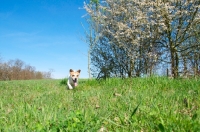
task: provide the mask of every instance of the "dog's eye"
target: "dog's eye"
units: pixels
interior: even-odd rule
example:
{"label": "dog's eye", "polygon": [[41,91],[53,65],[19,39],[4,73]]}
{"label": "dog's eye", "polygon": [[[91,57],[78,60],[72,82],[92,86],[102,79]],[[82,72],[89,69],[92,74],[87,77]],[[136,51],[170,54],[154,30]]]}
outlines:
{"label": "dog's eye", "polygon": [[79,76],[78,74],[77,77]]}
{"label": "dog's eye", "polygon": [[74,75],[71,76],[74,77]]}

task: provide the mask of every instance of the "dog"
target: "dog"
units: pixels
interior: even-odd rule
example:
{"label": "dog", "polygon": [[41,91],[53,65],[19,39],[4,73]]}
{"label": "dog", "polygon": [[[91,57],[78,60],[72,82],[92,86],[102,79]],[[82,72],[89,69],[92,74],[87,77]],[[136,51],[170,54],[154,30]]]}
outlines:
{"label": "dog", "polygon": [[67,84],[69,89],[71,89],[75,88],[78,84],[78,80],[81,70],[73,71],[75,70],[70,69],[69,73],[70,71],[70,73]]}

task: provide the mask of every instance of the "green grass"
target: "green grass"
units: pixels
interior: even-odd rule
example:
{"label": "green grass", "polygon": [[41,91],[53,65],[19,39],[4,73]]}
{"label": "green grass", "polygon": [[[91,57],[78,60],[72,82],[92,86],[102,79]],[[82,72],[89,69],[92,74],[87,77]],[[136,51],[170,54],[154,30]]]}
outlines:
{"label": "green grass", "polygon": [[200,80],[196,79],[179,79],[175,80],[159,77],[148,78],[118,79],[109,79],[105,81],[87,80],[80,80],[79,86],[73,90],[67,90],[66,85],[66,79],[60,80],[42,80],[20,81],[0,81],[0,131],[49,131],[89,131],[93,132],[102,130],[103,131],[155,131],[196,131],[200,130]]}

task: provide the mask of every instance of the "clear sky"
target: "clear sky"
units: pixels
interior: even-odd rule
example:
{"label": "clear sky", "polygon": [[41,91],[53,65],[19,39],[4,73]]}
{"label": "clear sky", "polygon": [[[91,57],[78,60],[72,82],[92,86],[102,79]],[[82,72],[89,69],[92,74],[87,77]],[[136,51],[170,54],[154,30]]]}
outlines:
{"label": "clear sky", "polygon": [[10,60],[19,59],[30,65],[35,67],[37,71],[49,71],[49,69],[54,69],[53,78],[63,78],[69,76],[69,68],[76,69],[81,69],[81,78],[88,78],[87,69],[87,44],[81,39],[85,37],[84,33],[84,29],[81,24],[82,22],[85,26],[85,18],[81,17],[87,14],[85,10],[79,8],[83,8],[84,0],[0,0],[0,56],[4,62]]}

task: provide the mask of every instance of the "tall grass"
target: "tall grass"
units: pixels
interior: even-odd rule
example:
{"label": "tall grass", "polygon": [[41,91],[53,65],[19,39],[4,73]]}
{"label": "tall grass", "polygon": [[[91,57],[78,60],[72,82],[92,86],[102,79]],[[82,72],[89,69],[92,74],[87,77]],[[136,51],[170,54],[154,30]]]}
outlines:
{"label": "tall grass", "polygon": [[119,79],[107,79],[106,81],[86,80],[80,80],[79,86],[72,90],[67,90],[66,83],[66,79],[60,80],[16,81],[0,82],[0,131],[93,131],[173,131],[196,131],[200,130],[200,112],[199,108],[200,104],[200,80],[190,79],[192,80],[182,79],[172,80],[167,78],[157,77],[150,78]]}

